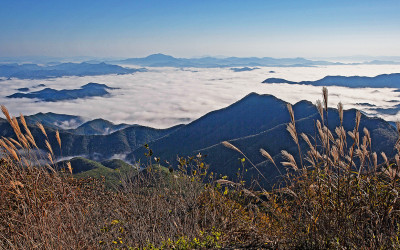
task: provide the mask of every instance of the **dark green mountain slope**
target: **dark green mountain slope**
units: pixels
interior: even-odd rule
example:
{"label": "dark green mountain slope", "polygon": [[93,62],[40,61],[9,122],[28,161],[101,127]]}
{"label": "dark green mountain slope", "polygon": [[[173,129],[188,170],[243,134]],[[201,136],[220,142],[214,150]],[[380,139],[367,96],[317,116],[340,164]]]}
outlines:
{"label": "dark green mountain slope", "polygon": [[104,168],[104,166],[98,162],[81,157],[75,157],[71,159],[66,161],[62,161],[57,164],[60,167],[66,167],[65,163],[69,162],[71,163],[72,171],[73,169],[73,174],[77,174],[95,169],[102,168]]}
{"label": "dark green mountain slope", "polygon": [[111,169],[125,169],[132,168],[133,166],[129,164],[122,160],[118,159],[111,159],[109,160],[105,160],[101,162],[102,165]]}
{"label": "dark green mountain slope", "polygon": [[91,177],[96,178],[100,178],[104,177],[106,186],[111,187],[119,185],[119,181],[123,175],[129,172],[134,172],[138,171],[130,165],[121,160],[107,160],[102,162],[98,162],[81,157],[76,157],[69,160],[58,162],[57,165],[58,168],[67,168],[66,162],[70,162],[74,176],[78,178]]}

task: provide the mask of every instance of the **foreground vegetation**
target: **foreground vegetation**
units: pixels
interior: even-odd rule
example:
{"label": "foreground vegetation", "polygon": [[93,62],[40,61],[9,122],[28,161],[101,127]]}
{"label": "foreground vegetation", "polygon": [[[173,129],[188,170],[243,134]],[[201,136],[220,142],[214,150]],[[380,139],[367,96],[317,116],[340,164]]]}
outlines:
{"label": "foreground vegetation", "polygon": [[[400,144],[396,143],[396,156],[390,161],[383,152],[378,162],[378,153],[371,151],[371,137],[367,129],[359,128],[361,114],[357,113],[354,131],[345,131],[341,125],[332,132],[327,127],[327,90],[324,89],[323,102],[316,102],[321,118],[316,124],[316,135],[312,137],[298,132],[292,108],[288,105],[291,120],[287,128],[299,150],[297,158],[282,150],[287,161],[279,164],[262,148],[259,152],[275,165],[282,174],[280,183],[270,190],[265,190],[255,183],[244,183],[243,178],[247,166],[257,169],[240,149],[228,142],[224,142],[225,146],[241,154],[242,168],[238,171],[237,178],[232,179],[209,172],[201,154],[194,157],[178,159],[178,170],[164,168],[158,164],[159,159],[154,159],[151,150],[147,148],[147,168],[139,173],[134,169],[121,175],[119,184],[113,189],[107,188],[103,178],[75,178],[70,164],[56,165],[53,150],[47,137],[47,164],[38,157],[36,143],[21,115],[20,120],[11,117],[3,106],[3,112],[15,132],[17,140],[8,137],[0,140],[2,155],[0,166],[0,248],[5,249],[138,249],[176,249],[241,247],[264,248],[301,248],[314,249],[337,248],[364,248],[373,249],[400,248],[399,205],[398,197],[400,189],[398,172]],[[300,146],[300,140],[304,140],[309,147],[306,153]],[[343,121],[343,107],[339,103],[338,108],[341,124]],[[61,147],[61,139],[56,132],[57,147]],[[46,132],[42,125],[37,124],[46,137]]]}

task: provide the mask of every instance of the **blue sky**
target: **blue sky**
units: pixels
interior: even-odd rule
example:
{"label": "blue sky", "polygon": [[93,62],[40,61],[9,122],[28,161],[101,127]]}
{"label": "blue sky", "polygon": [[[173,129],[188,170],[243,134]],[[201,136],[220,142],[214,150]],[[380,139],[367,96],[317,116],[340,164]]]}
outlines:
{"label": "blue sky", "polygon": [[363,55],[378,56],[400,56],[400,0],[394,0],[250,0],[129,0],[78,0],[50,0],[0,0],[0,56],[24,56],[33,55],[56,56],[137,57],[159,52],[180,57],[186,57],[210,55],[241,56],[304,57],[321,57]]}

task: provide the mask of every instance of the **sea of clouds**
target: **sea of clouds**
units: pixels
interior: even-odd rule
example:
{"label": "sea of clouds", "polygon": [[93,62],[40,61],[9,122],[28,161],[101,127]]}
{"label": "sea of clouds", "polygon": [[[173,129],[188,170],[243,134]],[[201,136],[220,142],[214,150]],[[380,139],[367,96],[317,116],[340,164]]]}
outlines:
{"label": "sea of clouds", "polygon": [[[148,68],[148,72],[141,72],[128,75],[114,75],[75,77],[68,77],[40,80],[27,80],[13,79],[0,82],[0,104],[5,105],[13,115],[23,114],[28,115],[40,112],[51,112],[83,116],[88,119],[102,118],[117,123],[139,124],[159,128],[163,128],[192,121],[211,111],[223,108],[239,100],[251,92],[262,94],[270,94],[293,104],[301,100],[308,100],[314,103],[317,99],[321,99],[321,87],[301,85],[277,84],[261,84],[267,78],[282,78],[293,81],[317,80],[329,75],[358,76],[375,76],[380,74],[400,72],[400,65],[339,65],[337,66],[303,67],[261,67],[253,71],[235,72],[228,68]],[[344,105],[345,109],[357,108],[372,116],[378,116],[390,121],[396,121],[400,118],[400,114],[390,115],[375,112],[372,108],[391,108],[400,103],[400,92],[395,92],[390,88],[350,88],[332,86],[328,88],[330,106],[335,107],[340,100]],[[100,83],[120,89],[110,90],[111,95],[106,97],[98,97],[58,102],[42,102],[32,99],[11,99],[5,97],[16,92],[18,88],[27,87],[33,92],[44,88],[32,87],[42,84],[55,89],[72,89],[77,88],[90,82]],[[359,103],[369,103],[377,107],[371,107]]]}

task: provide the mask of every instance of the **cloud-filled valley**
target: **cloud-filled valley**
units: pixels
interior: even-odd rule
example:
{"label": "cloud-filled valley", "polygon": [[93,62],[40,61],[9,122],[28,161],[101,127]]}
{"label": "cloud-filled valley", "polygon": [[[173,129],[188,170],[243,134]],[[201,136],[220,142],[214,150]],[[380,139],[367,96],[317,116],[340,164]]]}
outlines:
{"label": "cloud-filled valley", "polygon": [[[0,98],[0,103],[7,106],[11,113],[15,115],[21,113],[28,115],[40,112],[51,112],[82,116],[88,119],[102,118],[117,123],[139,124],[159,128],[166,128],[177,124],[190,122],[211,111],[225,107],[237,101],[251,92],[256,92],[260,94],[271,94],[285,101],[293,103],[303,100],[315,101],[321,98],[321,87],[291,84],[261,84],[267,78],[282,78],[292,81],[314,81],[329,75],[356,76],[375,76],[381,74],[400,73],[400,65],[338,65],[336,66],[302,67],[263,67],[250,71],[235,72],[228,68],[148,68],[148,72],[138,72],[126,75],[111,75],[76,77],[66,77],[38,80],[28,80],[14,79],[1,81]],[[400,116],[394,112],[383,112],[381,110],[395,108],[400,102],[400,93],[393,88],[353,88],[329,86],[329,103],[333,108],[340,101],[344,104],[345,109],[358,108],[370,115],[377,115],[390,121],[396,121]],[[64,89],[76,89],[90,82],[103,84],[116,89],[110,90],[110,95],[49,103],[33,99],[22,98],[12,99],[5,97],[16,93],[18,88],[31,88],[43,83],[45,87],[35,89],[40,90],[46,87],[59,90]]]}

